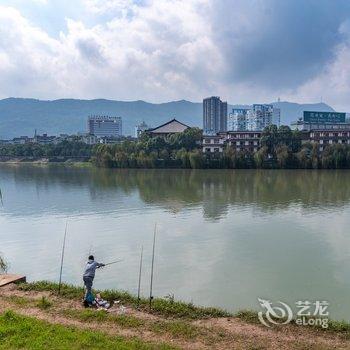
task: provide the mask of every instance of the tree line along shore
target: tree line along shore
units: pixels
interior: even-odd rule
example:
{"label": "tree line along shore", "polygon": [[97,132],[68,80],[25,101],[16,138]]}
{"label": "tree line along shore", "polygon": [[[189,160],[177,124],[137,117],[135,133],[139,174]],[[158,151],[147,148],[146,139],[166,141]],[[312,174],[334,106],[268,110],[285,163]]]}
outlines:
{"label": "tree line along shore", "polygon": [[226,146],[221,154],[206,154],[202,152],[202,131],[198,128],[190,128],[181,133],[174,134],[167,137],[152,137],[144,132],[138,140],[124,139],[114,144],[106,144],[90,145],[77,141],[66,141],[56,144],[32,144],[0,145],[0,161],[7,161],[15,160],[24,161],[35,161],[43,159],[54,162],[67,161],[89,161],[98,167],[115,168],[177,168],[200,169],[297,169],[345,169],[350,168],[350,145],[342,144],[328,144],[321,153],[317,143],[302,142],[302,136],[300,131],[293,131],[287,126],[276,127],[272,125],[263,131],[261,139],[261,147],[255,152],[250,152],[246,150],[238,151]]}

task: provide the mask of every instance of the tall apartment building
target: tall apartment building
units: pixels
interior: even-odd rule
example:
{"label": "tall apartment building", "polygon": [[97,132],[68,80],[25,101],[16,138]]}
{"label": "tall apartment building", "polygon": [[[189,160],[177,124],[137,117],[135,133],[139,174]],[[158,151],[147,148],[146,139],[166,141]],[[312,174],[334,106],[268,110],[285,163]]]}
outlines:
{"label": "tall apartment building", "polygon": [[204,134],[212,135],[218,132],[227,130],[227,102],[221,102],[220,97],[214,96],[203,99],[203,128]]}
{"label": "tall apartment building", "polygon": [[273,105],[259,104],[253,104],[252,112],[249,119],[249,130],[262,130],[267,126],[271,125],[272,124],[273,112]]}
{"label": "tall apartment building", "polygon": [[233,109],[229,116],[228,121],[228,131],[261,131],[267,126],[272,124],[280,126],[280,109],[276,108],[272,105],[264,104],[255,104],[250,108],[243,108]]}
{"label": "tall apartment building", "polygon": [[94,135],[98,137],[118,137],[122,136],[122,121],[121,117],[98,116],[90,116],[88,119],[88,132],[90,135]]}
{"label": "tall apartment building", "polygon": [[248,130],[248,128],[247,117],[250,110],[249,108],[234,108],[228,117],[227,130],[228,131],[243,131]]}

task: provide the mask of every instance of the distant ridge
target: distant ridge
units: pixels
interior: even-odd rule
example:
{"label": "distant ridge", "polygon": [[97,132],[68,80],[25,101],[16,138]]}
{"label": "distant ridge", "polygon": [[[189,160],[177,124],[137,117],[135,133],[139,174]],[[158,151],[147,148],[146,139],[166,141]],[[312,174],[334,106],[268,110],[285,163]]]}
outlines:
{"label": "distant ridge", "polygon": [[[62,133],[73,134],[79,132],[85,132],[87,117],[92,114],[100,114],[114,116],[121,116],[123,120],[123,133],[132,136],[136,124],[144,120],[151,128],[164,123],[174,118],[188,125],[202,127],[202,103],[181,100],[157,104],[141,101],[118,101],[102,99],[86,100],[73,99],[41,100],[26,98],[9,98],[0,100],[0,138],[10,138],[23,135],[33,135],[35,130],[39,133],[46,133],[54,135]],[[324,103],[310,104],[301,104],[286,102],[276,102],[272,104],[281,108],[282,124],[287,124],[301,116],[303,110],[328,111],[334,111],[331,107]],[[239,105],[228,105],[228,111]]]}

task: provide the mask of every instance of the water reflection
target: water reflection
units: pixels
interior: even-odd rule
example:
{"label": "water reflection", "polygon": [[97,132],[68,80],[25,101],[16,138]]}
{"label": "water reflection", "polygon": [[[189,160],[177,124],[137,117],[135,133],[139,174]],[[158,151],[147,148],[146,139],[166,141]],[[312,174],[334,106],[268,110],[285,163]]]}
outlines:
{"label": "water reflection", "polygon": [[100,288],[121,288],[135,292],[137,285],[139,250],[142,243],[145,249],[145,275],[143,281],[143,293],[147,294],[152,236],[155,220],[159,223],[156,260],[155,295],[163,296],[172,292],[178,298],[204,305],[214,305],[233,310],[257,307],[257,296],[292,303],[298,300],[327,300],[331,302],[331,314],[333,318],[350,319],[350,306],[347,302],[350,289],[350,236],[348,228],[350,224],[350,171],[265,171],[243,170],[232,171],[148,170],[120,170],[73,168],[60,166],[0,165],[0,185],[3,194],[4,206],[0,208],[0,249],[11,263],[12,272],[25,273],[30,280],[45,279],[58,280],[61,241],[67,215],[69,218],[69,230],[63,278],[66,282],[81,283],[81,270],[91,246],[95,255],[109,261],[123,256],[124,262],[100,273],[95,284]]}
{"label": "water reflection", "polygon": [[[36,197],[43,195],[47,197],[42,210],[47,208],[51,210],[53,206],[58,210],[74,210],[74,199],[70,200],[69,195],[74,196],[80,190],[88,191],[88,198],[84,199],[96,204],[100,210],[110,210],[110,201],[116,200],[117,207],[121,196],[123,197],[137,194],[145,204],[161,207],[175,213],[193,207],[202,207],[204,217],[210,220],[219,220],[227,215],[230,206],[253,206],[264,213],[287,209],[296,205],[300,206],[307,212],[324,208],[328,210],[333,210],[341,207],[348,203],[350,198],[349,171],[312,171],[294,170],[288,171],[260,170],[213,170],[209,171],[201,170],[151,170],[120,169],[122,170],[72,168],[60,166],[50,166],[46,167],[25,165],[17,166],[1,166],[0,168],[0,181],[14,180],[16,191],[27,186],[36,188]],[[52,189],[59,190],[65,193],[65,203],[61,206],[57,199],[50,197],[49,193]],[[3,193],[5,202],[13,193]],[[15,194],[25,201],[25,192]],[[31,213],[30,206],[23,208],[25,212]]]}

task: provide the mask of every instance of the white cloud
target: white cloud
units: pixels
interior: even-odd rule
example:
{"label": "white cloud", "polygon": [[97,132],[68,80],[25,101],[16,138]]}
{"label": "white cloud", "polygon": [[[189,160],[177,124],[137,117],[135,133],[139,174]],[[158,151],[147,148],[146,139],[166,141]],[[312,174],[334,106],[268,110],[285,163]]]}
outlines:
{"label": "white cloud", "polygon": [[133,1],[131,0],[83,0],[83,3],[87,10],[93,13],[100,14],[102,14],[111,11],[121,11],[125,14],[124,10],[125,12],[133,7]]}
{"label": "white cloud", "polygon": [[[270,19],[269,5],[271,7],[275,0],[266,0],[263,7],[254,9],[256,19],[260,10],[264,13],[260,20],[252,20],[250,7],[245,1],[226,0],[220,3],[214,0],[80,0],[71,5],[68,2],[61,6],[61,12],[57,13],[62,19],[62,6],[70,16],[58,36],[52,37],[39,24],[38,17],[30,17],[37,21],[33,23],[28,18],[26,8],[0,6],[0,97],[15,96],[47,98],[75,97],[76,98],[144,99],[157,102],[185,98],[200,101],[206,95],[218,94],[234,103],[269,102],[278,97],[310,102],[320,101],[321,96],[337,109],[350,109],[349,57],[350,58],[349,40],[338,41],[349,35],[350,22],[329,20],[330,30],[323,35],[316,48],[311,47],[315,37],[310,34],[304,48],[300,41],[304,30],[294,33],[281,45],[277,32],[279,30],[286,36],[289,29],[296,29],[288,24],[295,18],[288,18],[289,12],[297,13],[294,2],[278,3]],[[297,76],[299,69],[295,69],[284,60],[290,55],[279,51],[279,45],[286,49],[289,41],[296,51],[306,49],[306,69],[294,80],[294,71]],[[56,1],[31,0],[45,4],[46,14],[58,6]],[[322,61],[317,62],[319,46],[333,52],[322,55]],[[317,28],[323,28],[323,19],[317,19]],[[299,59],[297,66],[302,65],[303,59],[296,53],[293,56]],[[328,46],[328,36],[336,46]],[[284,67],[289,67],[289,72],[283,76]],[[270,55],[264,56],[266,49]]]}
{"label": "white cloud", "polygon": [[31,0],[32,2],[45,5],[48,3],[48,0]]}
{"label": "white cloud", "polygon": [[222,63],[222,58],[211,38],[210,27],[198,10],[199,6],[208,6],[207,2],[202,0],[188,1],[154,1],[147,6],[134,6],[132,16],[115,17],[111,21],[87,28],[82,22],[67,19],[67,33],[61,33],[58,39],[51,38],[42,30],[36,27],[23,17],[20,12],[12,8],[0,7],[1,44],[0,57],[3,62],[11,61],[14,68],[9,70],[7,65],[0,67],[1,74],[6,77],[6,84],[0,84],[0,95],[5,96],[10,94],[50,98],[68,96],[93,98],[98,97],[129,99],[143,98],[157,101],[184,97],[197,99],[202,93],[208,81],[215,83],[216,72]]}
{"label": "white cloud", "polygon": [[303,84],[295,91],[288,94],[287,97],[296,100],[306,102],[310,100],[319,101],[322,99],[331,105],[336,106],[339,111],[349,111],[350,107],[349,103],[350,89],[350,29],[349,22],[344,22],[340,29],[347,39],[335,48],[335,58],[324,67],[320,67],[320,74]]}

